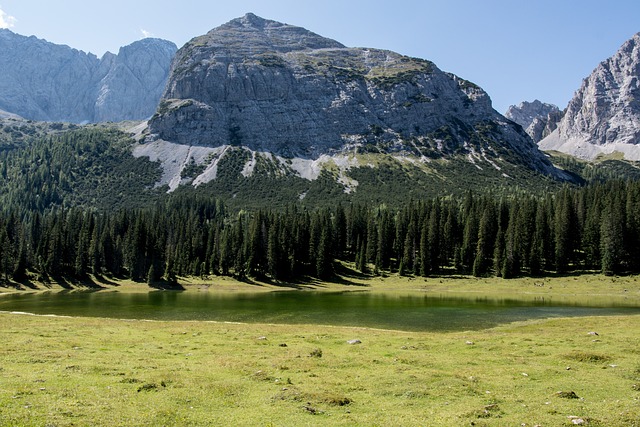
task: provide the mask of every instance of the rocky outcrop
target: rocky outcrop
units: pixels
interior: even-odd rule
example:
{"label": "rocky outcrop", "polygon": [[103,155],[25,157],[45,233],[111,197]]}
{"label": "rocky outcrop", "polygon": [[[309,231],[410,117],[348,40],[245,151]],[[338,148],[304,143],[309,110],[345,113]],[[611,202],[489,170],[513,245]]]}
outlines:
{"label": "rocky outcrop", "polygon": [[543,103],[537,99],[532,102],[525,101],[516,106],[510,106],[504,116],[522,126],[534,142],[538,142],[553,132],[556,128],[563,115],[562,111],[556,106],[552,104]]}
{"label": "rocky outcrop", "polygon": [[615,55],[599,64],[589,77],[585,79],[569,104],[557,130],[540,142],[540,148],[547,150],[556,150],[587,159],[592,159],[602,154],[621,152],[628,160],[640,160],[640,32],[624,43]]}
{"label": "rocky outcrop", "polygon": [[432,62],[378,49],[350,48],[301,28],[264,19],[248,14],[192,40],[179,50],[171,67],[171,75],[157,113],[149,122],[148,144],[164,141],[189,146],[209,147],[240,146],[258,152],[265,152],[288,158],[316,159],[323,155],[366,150],[378,152],[405,152],[424,158],[472,155],[499,168],[495,162],[512,162],[543,173],[554,174],[558,173],[522,130],[493,109],[488,95],[475,84],[440,70]]}
{"label": "rocky outcrop", "polygon": [[66,46],[53,44],[35,37],[25,37],[6,30],[0,30],[0,109],[32,120],[82,122],[138,120],[150,117],[156,109],[167,79],[169,66],[177,48],[173,43],[157,39],[144,39],[121,49],[117,56],[108,52],[100,59],[93,55]]}

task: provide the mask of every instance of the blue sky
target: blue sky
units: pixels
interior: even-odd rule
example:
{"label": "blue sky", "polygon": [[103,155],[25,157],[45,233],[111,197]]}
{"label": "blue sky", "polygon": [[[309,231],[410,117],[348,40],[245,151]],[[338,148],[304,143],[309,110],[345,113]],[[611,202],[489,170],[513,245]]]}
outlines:
{"label": "blue sky", "polygon": [[228,0],[223,2],[212,0],[63,0],[0,0],[0,25],[20,34],[31,35],[100,55],[108,50],[115,53],[119,48],[147,35],[171,40],[180,47],[190,39],[250,11],[266,18],[304,27],[349,46],[382,48],[433,61],[440,68],[477,83],[489,93],[497,110],[503,113],[509,105],[525,100],[539,99],[564,108],[585,77],[603,60],[614,54],[622,43],[640,31],[640,3],[636,0],[543,0],[539,1],[501,0],[393,0],[328,0],[309,2],[302,0]]}

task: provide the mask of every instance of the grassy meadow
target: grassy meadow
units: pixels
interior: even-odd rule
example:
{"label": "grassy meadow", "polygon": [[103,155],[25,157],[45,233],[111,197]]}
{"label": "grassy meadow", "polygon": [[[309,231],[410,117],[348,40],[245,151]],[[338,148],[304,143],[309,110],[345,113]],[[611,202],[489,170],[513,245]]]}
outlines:
{"label": "grassy meadow", "polygon": [[[572,318],[517,323],[481,331],[444,333],[390,331],[360,328],[299,325],[236,324],[207,322],[161,322],[36,316],[0,312],[0,426],[207,426],[212,425],[283,426],[536,426],[588,425],[593,426],[640,426],[640,316]],[[639,298],[635,278],[588,277],[509,281],[473,279],[354,279],[349,284],[309,284],[310,288],[334,290],[367,286],[375,292],[399,289],[427,292],[465,292],[570,295],[608,294]],[[273,286],[227,282],[220,283],[220,290],[234,292],[255,288],[271,290]],[[215,292],[214,286],[193,280],[183,282],[188,291]],[[144,285],[120,284],[119,291],[147,291]]]}

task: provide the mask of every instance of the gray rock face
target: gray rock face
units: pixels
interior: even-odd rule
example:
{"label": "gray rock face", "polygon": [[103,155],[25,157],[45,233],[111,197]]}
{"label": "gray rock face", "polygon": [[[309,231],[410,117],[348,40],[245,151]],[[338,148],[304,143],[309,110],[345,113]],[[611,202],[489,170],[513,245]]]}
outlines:
{"label": "gray rock face", "polygon": [[177,48],[173,43],[157,39],[141,40],[121,49],[118,55],[107,53],[100,60],[94,55],[32,37],[24,37],[7,30],[0,30],[0,109],[16,114],[31,120],[52,121],[86,122],[132,120],[144,119],[152,115],[164,89],[170,63]]}
{"label": "gray rock face", "polygon": [[624,43],[615,55],[599,64],[589,77],[585,79],[568,106],[564,117],[559,124],[557,131],[540,142],[541,148],[558,150],[584,158],[591,159],[601,154],[607,154],[616,151],[623,153],[628,159],[639,160],[640,154],[640,32]]}
{"label": "gray rock face", "polygon": [[173,43],[164,40],[147,38],[133,43],[120,49],[118,56],[112,55],[102,59],[103,67],[108,70],[106,74],[100,81],[95,104],[93,121],[97,122],[106,121],[136,120],[151,117],[157,109],[158,103],[165,88],[169,73],[169,67],[177,49]]}
{"label": "gray rock face", "polygon": [[316,158],[321,155],[343,152],[358,147],[373,147],[377,150],[413,150],[425,155],[474,152],[496,157],[506,149],[511,157],[537,170],[554,173],[551,165],[522,130],[493,110],[489,96],[475,84],[440,70],[431,62],[377,49],[349,48],[304,29],[264,19],[248,14],[192,40],[179,50],[172,65],[169,81],[157,113],[149,122],[150,140],[163,140],[181,144],[211,147],[238,146],[288,157]]}
{"label": "gray rock face", "polygon": [[525,130],[532,139],[536,143],[547,137],[557,129],[559,123],[564,115],[564,112],[559,110],[550,112],[546,117],[535,118],[533,121]]}
{"label": "gray rock face", "polygon": [[525,101],[516,106],[510,106],[505,114],[505,117],[515,122],[523,127],[527,133],[536,143],[541,140],[555,130],[563,114],[556,105],[545,103],[535,99],[532,103]]}

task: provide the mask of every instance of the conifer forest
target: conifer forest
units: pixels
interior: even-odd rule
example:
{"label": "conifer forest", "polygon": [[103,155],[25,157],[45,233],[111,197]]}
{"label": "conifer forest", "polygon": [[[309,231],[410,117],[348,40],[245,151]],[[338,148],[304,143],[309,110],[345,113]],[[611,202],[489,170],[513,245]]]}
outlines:
{"label": "conifer forest", "polygon": [[232,212],[221,200],[200,194],[170,195],[148,208],[121,208],[109,211],[56,207],[45,211],[6,207],[0,212],[0,283],[21,282],[33,278],[44,281],[59,277],[81,279],[94,275],[131,279],[150,283],[175,281],[178,276],[231,276],[241,279],[256,278],[275,281],[293,281],[305,278],[331,279],[343,261],[363,273],[425,276],[459,274],[508,278],[591,271],[600,271],[607,275],[640,273],[640,182],[611,181],[578,188],[567,186],[556,192],[542,196],[530,195],[494,196],[469,193],[462,197],[444,197],[408,202],[403,207],[352,205],[313,209],[292,205],[283,209]]}

